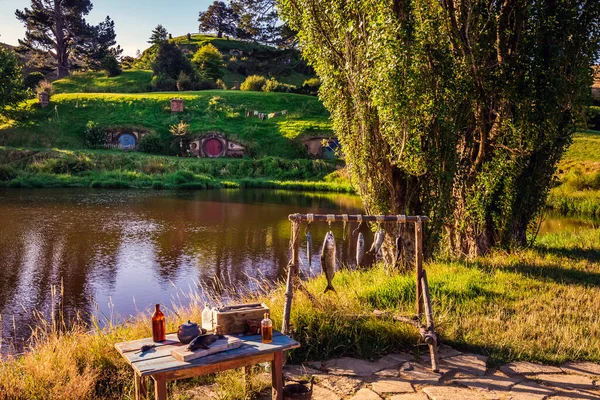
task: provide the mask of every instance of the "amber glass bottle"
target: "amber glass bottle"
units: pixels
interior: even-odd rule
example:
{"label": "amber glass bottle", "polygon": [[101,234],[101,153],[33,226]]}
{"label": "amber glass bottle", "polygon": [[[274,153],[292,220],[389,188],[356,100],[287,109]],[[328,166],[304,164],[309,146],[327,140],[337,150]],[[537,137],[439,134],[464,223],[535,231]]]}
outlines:
{"label": "amber glass bottle", "polygon": [[272,321],[269,317],[269,313],[265,313],[264,318],[261,323],[261,330],[262,342],[265,343],[271,343],[273,334],[272,331]]}
{"label": "amber glass bottle", "polygon": [[160,309],[160,305],[156,303],[155,307],[155,311],[152,317],[152,324],[153,342],[162,342],[166,340],[165,316]]}

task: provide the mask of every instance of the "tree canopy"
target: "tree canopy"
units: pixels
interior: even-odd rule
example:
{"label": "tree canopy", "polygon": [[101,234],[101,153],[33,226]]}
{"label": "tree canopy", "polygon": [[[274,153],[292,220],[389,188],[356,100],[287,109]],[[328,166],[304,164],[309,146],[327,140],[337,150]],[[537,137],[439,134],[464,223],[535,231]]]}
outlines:
{"label": "tree canopy", "polygon": [[157,55],[155,60],[152,65],[154,74],[156,76],[162,75],[170,78],[174,80],[177,80],[181,72],[189,75],[193,75],[193,69],[191,63],[179,48],[173,43],[167,41],[159,44]]}
{"label": "tree canopy", "polygon": [[169,33],[168,32],[161,24],[158,24],[152,31],[151,36],[148,42],[148,43],[155,44],[159,44],[167,41]]}
{"label": "tree canopy", "polygon": [[10,106],[14,106],[26,98],[21,72],[21,68],[17,58],[13,51],[3,48],[5,47],[0,46],[0,115],[6,111],[6,107]]}
{"label": "tree canopy", "polygon": [[239,16],[230,5],[228,5],[222,1],[214,1],[208,8],[206,11],[201,11],[199,14],[199,31],[204,32],[213,31],[217,33],[217,37],[221,38],[225,34],[235,36],[237,31],[237,24],[239,20]]}
{"label": "tree canopy", "polygon": [[[335,130],[342,144],[350,175],[369,213],[425,214],[431,217],[426,250],[443,249],[458,255],[477,256],[496,246],[526,245],[528,228],[543,208],[557,162],[570,142],[578,120],[584,116],[590,92],[592,63],[598,56],[600,16],[600,2],[580,0],[521,1],[515,0],[350,0],[343,3],[335,0],[278,0],[285,18],[298,33],[301,49],[323,82],[320,95],[331,114]],[[406,248],[410,247],[409,235],[400,229],[390,236],[402,235]]]}
{"label": "tree canopy", "polygon": [[197,67],[200,77],[205,80],[211,80],[215,81],[218,79],[223,78],[224,72],[224,64],[222,55],[216,47],[212,44],[208,44],[201,47],[197,50],[192,59],[192,63]]}
{"label": "tree canopy", "polygon": [[58,78],[63,77],[69,74],[70,66],[70,59],[75,58],[90,68],[98,67],[102,59],[108,54],[120,55],[120,48],[114,48],[116,35],[114,31],[114,23],[109,17],[97,26],[91,25],[86,22],[85,17],[92,10],[92,2],[88,0],[47,0],[43,1],[31,0],[31,7],[15,11],[16,18],[23,23],[27,29],[24,40],[19,40],[21,47],[31,52],[48,54],[56,61]]}

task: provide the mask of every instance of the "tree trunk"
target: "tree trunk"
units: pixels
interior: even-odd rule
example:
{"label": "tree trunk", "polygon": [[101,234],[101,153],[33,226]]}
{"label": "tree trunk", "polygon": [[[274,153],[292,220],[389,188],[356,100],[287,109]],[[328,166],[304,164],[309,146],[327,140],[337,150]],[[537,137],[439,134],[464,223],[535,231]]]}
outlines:
{"label": "tree trunk", "polygon": [[60,1],[55,0],[54,5],[54,11],[56,42],[57,77],[60,79],[69,75],[68,52],[65,36],[63,15]]}

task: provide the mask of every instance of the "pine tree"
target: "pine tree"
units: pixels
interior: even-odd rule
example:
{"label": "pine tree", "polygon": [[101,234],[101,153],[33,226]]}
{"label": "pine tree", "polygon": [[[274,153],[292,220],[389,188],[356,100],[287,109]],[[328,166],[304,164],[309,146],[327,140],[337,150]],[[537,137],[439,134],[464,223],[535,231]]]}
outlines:
{"label": "pine tree", "polygon": [[152,33],[150,39],[147,43],[155,44],[159,44],[168,41],[168,35],[169,35],[166,29],[160,23],[156,28],[152,30]]}

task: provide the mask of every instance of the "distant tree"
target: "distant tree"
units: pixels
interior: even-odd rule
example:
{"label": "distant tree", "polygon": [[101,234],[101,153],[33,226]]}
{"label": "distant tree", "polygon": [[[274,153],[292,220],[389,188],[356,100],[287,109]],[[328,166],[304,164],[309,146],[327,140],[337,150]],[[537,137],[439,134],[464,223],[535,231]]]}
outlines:
{"label": "distant tree", "polygon": [[137,49],[135,54],[135,58],[138,58],[139,59],[142,55],[141,51],[138,49]]}
{"label": "distant tree", "polygon": [[167,41],[159,44],[157,55],[152,65],[155,77],[160,75],[168,77],[174,80],[178,79],[180,73],[183,72],[193,77],[194,72],[190,62],[179,48],[178,46],[173,43]]}
{"label": "distant tree", "polygon": [[242,38],[251,39],[265,43],[276,44],[281,34],[282,26],[279,21],[279,16],[275,4],[275,0],[232,0],[231,5],[232,9],[240,16],[238,25],[237,36]]}
{"label": "distant tree", "polygon": [[208,8],[206,11],[200,12],[198,21],[200,22],[199,29],[200,32],[204,32],[213,31],[217,33],[217,37],[220,38],[225,34],[235,36],[237,31],[237,25],[239,18],[238,14],[234,11],[232,7],[221,1],[214,1]]}
{"label": "distant tree", "polygon": [[122,72],[121,66],[115,56],[109,54],[102,60],[101,67],[105,73],[107,77],[112,77],[120,75]]}
{"label": "distant tree", "polygon": [[27,29],[24,40],[19,40],[20,46],[31,52],[48,54],[57,62],[57,76],[61,78],[68,75],[70,67],[69,61],[70,57],[81,57],[88,54],[86,50],[89,46],[83,46],[84,42],[92,37],[91,32],[98,30],[108,35],[112,26],[113,38],[103,37],[105,43],[114,40],[114,23],[107,24],[108,19],[96,27],[89,26],[84,17],[92,10],[92,0],[31,0],[31,7],[15,11],[16,18],[23,23]]}
{"label": "distant tree", "polygon": [[121,65],[123,69],[128,69],[132,68],[134,63],[135,63],[135,58],[130,56],[123,56],[121,60]]}
{"label": "distant tree", "polygon": [[96,70],[103,68],[103,64],[107,58],[113,57],[117,62],[123,51],[116,43],[115,24],[108,15],[105,20],[96,26],[86,24],[77,40],[77,44],[75,48],[75,54],[79,57],[86,67]]}
{"label": "distant tree", "polygon": [[186,36],[188,41],[191,41],[192,38],[191,33],[187,33],[187,34]]}
{"label": "distant tree", "polygon": [[156,44],[160,44],[167,41],[168,39],[168,35],[169,35],[166,29],[160,24],[159,23],[152,31],[152,33],[150,39],[147,43]]}
{"label": "distant tree", "polygon": [[173,37],[171,33],[168,34],[168,39],[171,40],[173,39]]}
{"label": "distant tree", "polygon": [[201,78],[215,81],[220,78],[223,78],[224,70],[224,64],[222,55],[216,47],[210,43],[197,50],[192,59],[192,62],[196,67]]}
{"label": "distant tree", "polygon": [[7,106],[14,106],[26,98],[21,72],[21,68],[14,52],[0,46],[0,115],[5,112]]}

